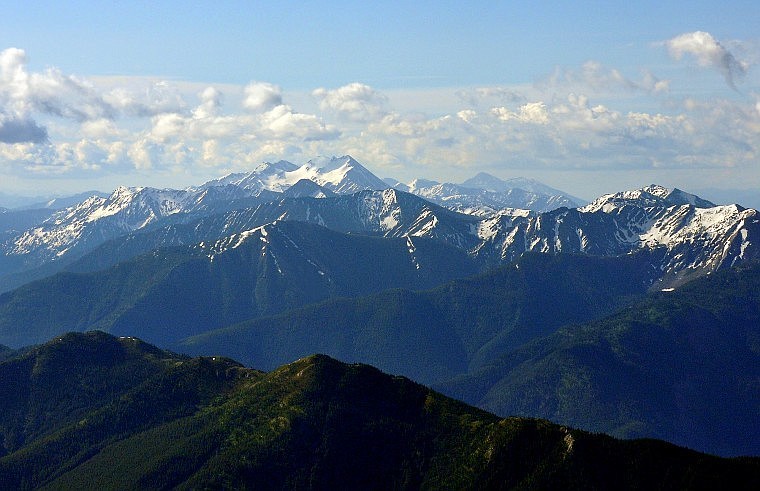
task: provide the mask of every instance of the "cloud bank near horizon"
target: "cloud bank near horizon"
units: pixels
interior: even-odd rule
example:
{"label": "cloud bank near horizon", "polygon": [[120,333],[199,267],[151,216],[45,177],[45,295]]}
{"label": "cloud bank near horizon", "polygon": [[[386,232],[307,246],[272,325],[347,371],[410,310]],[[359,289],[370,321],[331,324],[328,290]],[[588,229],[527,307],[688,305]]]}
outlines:
{"label": "cloud bank near horizon", "polygon": [[[411,107],[395,107],[389,94],[358,81],[334,88],[317,87],[307,94],[313,109],[294,107],[288,93],[271,81],[253,81],[242,87],[209,86],[187,93],[187,84],[163,81],[140,85],[106,86],[52,69],[31,73],[23,50],[11,47],[0,52],[0,173],[32,178],[61,176],[79,178],[144,171],[169,174],[204,174],[251,169],[264,160],[288,159],[298,162],[323,154],[351,153],[381,174],[442,175],[454,170],[484,168],[558,170],[751,169],[756,180],[760,153],[760,93],[737,95],[731,89],[725,97],[704,99],[688,94],[684,81],[662,79],[645,67],[636,78],[625,75],[619,70],[592,60],[577,68],[558,68],[529,87],[499,86],[451,89],[453,99],[460,105],[435,114]],[[750,74],[751,63],[740,59],[708,33],[698,31],[679,35],[661,44],[676,63],[691,56],[700,67],[718,70],[732,89]],[[677,85],[679,96],[670,92]]]}

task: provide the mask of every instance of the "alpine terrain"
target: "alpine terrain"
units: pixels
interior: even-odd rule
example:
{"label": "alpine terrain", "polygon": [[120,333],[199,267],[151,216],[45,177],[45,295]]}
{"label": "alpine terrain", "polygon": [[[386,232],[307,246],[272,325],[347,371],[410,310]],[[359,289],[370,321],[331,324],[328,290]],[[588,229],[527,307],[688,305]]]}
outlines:
{"label": "alpine terrain", "polygon": [[[133,472],[119,467],[137,485],[166,472],[166,486],[223,486],[242,475],[276,475],[286,487],[307,479],[334,484],[327,470],[346,452],[384,461],[373,464],[394,486],[414,488],[441,482],[508,483],[512,486],[540,487],[560,481],[635,486],[659,465],[674,466],[671,476],[691,488],[694,454],[647,441],[622,443],[567,428],[606,433],[619,438],[654,438],[725,457],[760,455],[760,372],[758,278],[760,219],[757,211],[737,204],[718,205],[682,190],[655,185],[607,194],[587,202],[538,182],[520,178],[503,180],[482,172],[459,184],[417,179],[408,184],[379,178],[350,156],[313,159],[301,166],[281,160],[183,189],[127,188],[32,208],[0,210],[0,361],[8,372],[4,468],[12,487],[77,486],[145,445],[152,448]],[[112,387],[96,367],[69,380],[69,367],[43,390],[33,384],[58,342],[67,347],[60,363],[116,363]],[[644,458],[647,471],[632,480],[584,467],[596,449],[573,462],[583,440],[611,451],[609,465],[631,470]],[[330,424],[355,420],[367,442],[382,450],[386,438],[403,438],[401,453],[373,453]],[[359,386],[377,382],[401,406],[381,405],[383,390],[374,395]],[[502,470],[501,450],[534,456]],[[496,416],[450,401],[414,383],[422,383]],[[425,406],[427,396],[444,402],[445,414]],[[152,414],[144,420],[118,412],[130,407]],[[283,412],[273,408],[291,396],[301,402]],[[299,377],[313,369],[321,375],[302,388]],[[171,452],[163,443],[171,434],[184,442]],[[547,446],[521,446],[547,432]],[[755,465],[751,460],[713,463],[717,466]],[[51,466],[29,467],[29,456],[39,463],[50,457]],[[626,453],[651,446],[647,458]],[[89,347],[104,343],[102,357]],[[564,427],[529,419],[507,418],[545,418]],[[53,449],[69,447],[64,460]],[[665,461],[645,460],[663,451]]]}

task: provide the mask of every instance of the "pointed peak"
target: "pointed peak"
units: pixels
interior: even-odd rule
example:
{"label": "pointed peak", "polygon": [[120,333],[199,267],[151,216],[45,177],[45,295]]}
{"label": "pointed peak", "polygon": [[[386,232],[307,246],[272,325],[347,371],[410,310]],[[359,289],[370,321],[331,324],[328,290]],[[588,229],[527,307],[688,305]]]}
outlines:
{"label": "pointed peak", "polygon": [[345,167],[364,169],[364,166],[362,165],[355,159],[349,155],[338,156],[340,157],[332,156],[329,157],[325,156],[319,156],[307,161],[306,165],[322,170],[324,172],[328,172]]}
{"label": "pointed peak", "polygon": [[485,172],[480,172],[471,178],[466,180],[460,184],[464,187],[482,189],[493,192],[502,192],[508,188],[507,182],[497,177]]}
{"label": "pointed peak", "polygon": [[109,197],[109,199],[119,199],[132,196],[141,192],[146,188],[140,187],[134,187],[118,186]]}

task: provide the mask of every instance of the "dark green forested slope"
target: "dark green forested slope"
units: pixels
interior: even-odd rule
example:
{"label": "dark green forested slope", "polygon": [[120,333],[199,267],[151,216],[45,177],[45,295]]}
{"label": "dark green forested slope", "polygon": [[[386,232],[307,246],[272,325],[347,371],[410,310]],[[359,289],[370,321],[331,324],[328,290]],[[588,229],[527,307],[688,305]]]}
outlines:
{"label": "dark green forested slope", "polygon": [[253,320],[189,339],[176,349],[198,354],[221,354],[235,358],[248,365],[271,369],[291,359],[317,352],[324,353],[342,360],[366,362],[388,371],[405,375],[424,383],[438,382],[481,366],[498,356],[531,340],[551,333],[565,324],[593,319],[612,312],[616,307],[642,295],[651,284],[653,273],[647,257],[643,254],[611,258],[565,255],[527,254],[514,264],[480,276],[456,281],[430,291],[420,292],[394,290],[356,299],[337,299],[291,311],[279,316]]}
{"label": "dark green forested slope", "polygon": [[439,390],[500,414],[520,414],[548,418],[555,421],[625,437],[650,436],[721,455],[760,454],[760,267],[756,264],[720,272],[692,282],[673,292],[660,292],[605,319],[564,330],[502,356],[492,364],[458,380],[436,386]]}
{"label": "dark green forested slope", "polygon": [[367,365],[347,365],[324,356],[310,356],[264,375],[223,359],[188,359],[155,349],[135,339],[118,339],[101,333],[69,334],[0,364],[0,411],[5,455],[0,456],[0,486],[4,489],[207,488],[304,489],[566,489],[570,488],[641,489],[756,489],[760,482],[760,462],[756,459],[725,460],[649,440],[623,442],[531,419],[501,419],[442,396],[405,378],[388,376]]}

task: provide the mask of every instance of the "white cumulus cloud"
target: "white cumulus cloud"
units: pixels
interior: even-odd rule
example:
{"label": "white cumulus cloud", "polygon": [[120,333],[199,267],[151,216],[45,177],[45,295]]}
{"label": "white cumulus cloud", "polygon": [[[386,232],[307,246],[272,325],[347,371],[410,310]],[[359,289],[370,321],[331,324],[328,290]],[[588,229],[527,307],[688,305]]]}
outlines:
{"label": "white cumulus cloud", "polygon": [[250,111],[258,113],[268,111],[283,103],[281,88],[270,83],[262,82],[253,82],[246,86],[244,90],[245,98],[243,102],[243,106]]}
{"label": "white cumulus cloud", "polygon": [[336,113],[340,116],[353,121],[366,122],[376,120],[386,114],[385,106],[387,102],[387,97],[371,87],[365,84],[355,82],[332,90],[321,88],[314,90],[312,94],[319,102],[320,108],[324,111],[331,111]]}

